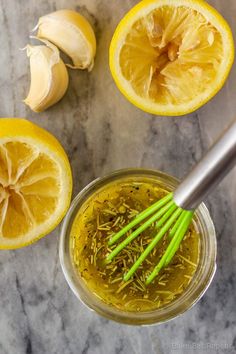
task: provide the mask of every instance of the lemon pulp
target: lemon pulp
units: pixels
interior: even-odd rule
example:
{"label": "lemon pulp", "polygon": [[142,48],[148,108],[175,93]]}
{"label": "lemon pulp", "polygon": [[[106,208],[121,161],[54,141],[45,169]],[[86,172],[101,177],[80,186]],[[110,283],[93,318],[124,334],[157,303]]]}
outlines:
{"label": "lemon pulp", "polygon": [[166,6],[152,11],[147,17],[136,21],[127,37],[120,54],[120,63],[124,77],[131,83],[133,88],[138,95],[149,98],[163,104],[170,103],[174,104],[187,102],[206,89],[215,79],[222,59],[223,47],[221,35],[200,13],[184,7],[178,7],[173,10],[170,6]]}
{"label": "lemon pulp", "polygon": [[120,23],[111,42],[110,55],[110,65],[113,76],[119,88],[128,99],[140,108],[152,113],[171,115],[185,114],[194,110],[209,100],[222,86],[232,65],[234,53],[232,34],[226,22],[214,9],[204,2],[199,0],[191,1],[179,0],[175,2],[164,0],[158,1],[149,0],[142,1],[131,10]]}
{"label": "lemon pulp", "polygon": [[0,176],[0,188],[1,192],[0,209],[1,218],[0,231],[3,237],[12,238],[21,236],[29,232],[31,228],[38,224],[45,222],[56,209],[60,192],[60,186],[57,179],[58,172],[58,166],[44,154],[39,152],[37,149],[25,143],[15,142],[10,142],[0,145],[0,163],[1,167]]}
{"label": "lemon pulp", "polygon": [[59,143],[53,136],[43,129],[23,119],[2,119],[0,121],[0,248],[4,248],[8,249],[21,247],[30,244],[51,231],[61,220],[69,206],[72,186],[71,172],[69,162],[63,149]]}

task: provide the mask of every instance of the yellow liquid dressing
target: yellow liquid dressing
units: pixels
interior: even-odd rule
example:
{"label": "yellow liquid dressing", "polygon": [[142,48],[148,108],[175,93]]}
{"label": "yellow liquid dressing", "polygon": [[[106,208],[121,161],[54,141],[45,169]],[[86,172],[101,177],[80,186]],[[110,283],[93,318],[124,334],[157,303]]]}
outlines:
{"label": "yellow liquid dressing", "polygon": [[158,262],[169,244],[168,232],[149,255],[129,281],[123,282],[123,276],[130,268],[153,238],[159,232],[155,223],[148,228],[119,253],[109,264],[105,264],[105,258],[126,236],[125,234],[117,243],[109,247],[107,242],[112,236],[126,225],[139,213],[158,200],[164,197],[168,192],[160,187],[160,183],[153,178],[135,176],[122,178],[103,187],[88,198],[78,212],[72,226],[70,238],[70,250],[75,269],[82,278],[91,292],[107,304],[124,311],[148,311],[163,307],[180,296],[189,284],[196,270],[199,257],[200,239],[196,226],[192,223],[179,248],[170,264],[160,272],[150,285],[145,286],[145,280]]}

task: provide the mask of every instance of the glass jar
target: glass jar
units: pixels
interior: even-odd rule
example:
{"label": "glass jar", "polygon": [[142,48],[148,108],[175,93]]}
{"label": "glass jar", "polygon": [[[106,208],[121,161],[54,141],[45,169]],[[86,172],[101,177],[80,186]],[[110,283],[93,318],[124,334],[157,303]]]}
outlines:
{"label": "glass jar", "polygon": [[91,309],[95,311],[99,314],[107,318],[118,322],[135,325],[145,325],[161,323],[174,318],[192,307],[203,295],[209,286],[213,278],[216,268],[216,250],[217,252],[216,238],[214,226],[207,208],[203,203],[199,207],[195,213],[195,219],[196,227],[200,234],[200,249],[199,262],[195,273],[189,285],[178,298],[160,309],[144,312],[134,312],[122,311],[110,305],[108,305],[98,298],[87,286],[76,270],[74,266],[70,250],[70,235],[72,225],[79,210],[89,197],[107,184],[125,177],[133,177],[154,178],[161,187],[168,191],[174,190],[177,186],[179,182],[177,179],[159,171],[143,169],[123,169],[112,173],[102,178],[99,178],[87,185],[75,198],[65,218],[62,226],[60,238],[59,253],[62,269],[66,279],[71,289],[80,300]]}

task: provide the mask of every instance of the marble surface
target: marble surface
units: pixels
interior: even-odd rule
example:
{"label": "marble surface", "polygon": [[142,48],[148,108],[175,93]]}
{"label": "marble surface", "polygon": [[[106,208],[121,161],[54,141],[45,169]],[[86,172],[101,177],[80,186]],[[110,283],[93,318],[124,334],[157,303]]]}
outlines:
{"label": "marble surface", "polygon": [[[23,116],[46,128],[58,137],[69,155],[74,175],[74,195],[91,180],[113,170],[125,167],[140,166],[160,169],[181,178],[199,158],[220,132],[236,116],[236,71],[234,67],[224,88],[213,100],[193,114],[180,118],[155,117],[144,113],[127,102],[115,86],[108,69],[108,49],[110,40],[116,25],[126,11],[138,1],[132,0],[109,1],[101,0],[0,0],[0,116]],[[236,314],[235,310],[236,276],[235,268],[236,264],[236,170],[233,170],[207,202],[216,226],[218,242],[218,270],[211,286],[202,300],[192,309],[179,318],[163,325],[150,327],[130,327],[108,321],[89,311],[77,300],[65,282],[58,259],[58,244],[59,228],[36,244],[24,249],[13,251],[0,251],[0,354],[130,354],[180,354],[225,353],[232,354],[236,352]],[[28,42],[28,34],[35,25],[39,16],[61,8],[77,9],[90,20],[95,29],[98,42],[98,48],[95,67],[91,73],[76,71],[71,72],[69,90],[61,102],[42,114],[34,114],[21,102],[27,93],[29,85],[29,67],[25,53],[18,50]],[[236,0],[209,0],[225,17],[236,34]]]}

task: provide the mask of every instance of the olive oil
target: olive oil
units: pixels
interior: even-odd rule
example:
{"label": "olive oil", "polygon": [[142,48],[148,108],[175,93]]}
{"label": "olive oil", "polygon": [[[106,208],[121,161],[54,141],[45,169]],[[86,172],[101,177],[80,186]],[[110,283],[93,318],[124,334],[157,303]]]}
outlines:
{"label": "olive oil", "polygon": [[76,215],[71,231],[70,244],[71,256],[76,270],[91,291],[104,302],[124,311],[150,311],[165,306],[180,296],[191,281],[198,263],[200,240],[198,232],[194,223],[191,226],[169,266],[163,269],[150,285],[145,286],[145,280],[162,256],[169,242],[167,233],[135,273],[132,279],[126,282],[123,281],[123,276],[136,260],[158,231],[155,222],[116,256],[108,265],[105,261],[106,257],[117,245],[108,246],[108,239],[125,226],[139,213],[158,200],[164,197],[167,193],[154,178],[142,177],[126,177],[110,183],[99,190],[86,201]]}

